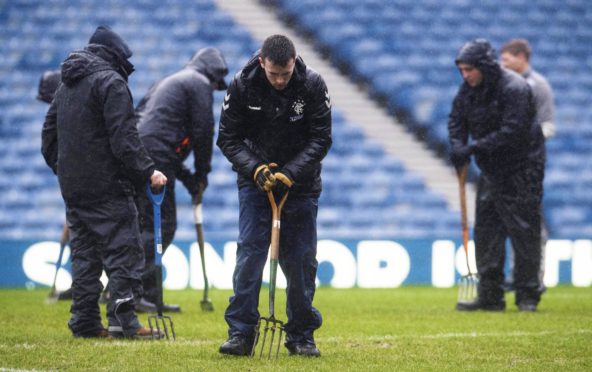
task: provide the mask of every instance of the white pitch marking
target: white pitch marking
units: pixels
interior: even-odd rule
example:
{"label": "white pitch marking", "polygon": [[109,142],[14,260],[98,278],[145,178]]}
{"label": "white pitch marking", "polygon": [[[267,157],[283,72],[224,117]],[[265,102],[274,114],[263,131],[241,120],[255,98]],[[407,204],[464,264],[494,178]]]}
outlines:
{"label": "white pitch marking", "polygon": [[521,331],[505,332],[459,332],[419,335],[389,335],[379,336],[357,337],[338,337],[318,338],[319,341],[328,342],[341,342],[361,340],[376,341],[384,341],[410,338],[431,339],[469,338],[473,338],[488,337],[492,338],[503,337],[542,337],[551,335],[562,336],[566,336],[582,334],[588,334],[592,333],[592,329],[579,329],[571,332],[553,331],[527,332]]}

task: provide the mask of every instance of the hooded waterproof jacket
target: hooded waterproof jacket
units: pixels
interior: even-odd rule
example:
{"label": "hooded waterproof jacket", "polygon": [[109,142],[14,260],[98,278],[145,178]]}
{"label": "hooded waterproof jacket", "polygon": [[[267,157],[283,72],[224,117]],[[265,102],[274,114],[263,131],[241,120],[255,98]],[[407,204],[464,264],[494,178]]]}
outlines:
{"label": "hooded waterproof jacket", "polygon": [[61,79],[61,74],[60,70],[49,70],[44,73],[40,79],[39,83],[37,99],[41,101],[45,102],[49,104],[53,99],[56,91],[60,83]]}
{"label": "hooded waterproof jacket", "polygon": [[142,145],[136,129],[132,97],[127,85],[127,72],[134,69],[120,65],[121,57],[108,47],[97,44],[89,44],[85,49],[72,52],[64,62],[61,70],[62,82],[47,113],[42,133],[42,152],[46,162],[58,176],[61,192],[66,203],[73,205],[108,199],[112,195],[129,194],[133,192],[133,183],[142,183],[148,181],[155,168],[153,162]]}
{"label": "hooded waterproof jacket", "polygon": [[502,182],[511,173],[529,165],[531,161],[544,162],[544,140],[540,126],[535,123],[534,108],[531,90],[526,80],[516,73],[500,67],[496,60],[494,51],[488,41],[478,39],[465,45],[460,51],[456,59],[456,63],[466,63],[479,69],[483,76],[482,83],[474,88],[464,81],[454,100],[448,124],[450,144],[453,148],[467,144],[470,135],[477,164],[491,182],[495,180]]}
{"label": "hooded waterproof jacket", "polygon": [[[225,89],[224,76],[229,72],[226,63],[221,53],[216,48],[204,48],[197,52],[183,69],[154,84],[138,105],[136,112],[138,119],[138,129],[141,139],[153,159],[166,168],[176,170],[176,175],[194,196],[199,190],[198,184],[207,185],[207,176],[211,169],[214,128],[214,119],[212,110],[213,100],[213,82],[218,83],[221,89]],[[195,173],[191,173],[182,163],[193,149]]]}

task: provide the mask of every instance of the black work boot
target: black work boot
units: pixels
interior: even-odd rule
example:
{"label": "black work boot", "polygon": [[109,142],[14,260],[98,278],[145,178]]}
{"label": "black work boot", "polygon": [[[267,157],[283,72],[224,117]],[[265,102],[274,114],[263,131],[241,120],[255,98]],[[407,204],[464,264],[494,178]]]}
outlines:
{"label": "black work boot", "polygon": [[109,326],[108,331],[109,338],[118,339],[123,338],[140,340],[155,339],[163,339],[165,336],[163,330],[152,329],[145,327],[141,327],[136,330],[133,334],[126,335],[123,330],[121,326]]}
{"label": "black work boot", "polygon": [[239,356],[250,356],[252,351],[253,345],[253,340],[252,340],[240,335],[232,336],[219,347],[219,352],[223,354]]}
{"label": "black work boot", "polygon": [[163,312],[168,313],[180,313],[181,311],[180,305],[176,304],[163,304]]}
{"label": "black work boot", "polygon": [[537,310],[537,306],[536,302],[520,302],[518,305],[520,313],[521,312],[536,312]]}
{"label": "black work boot", "polygon": [[84,333],[76,334],[72,335],[76,338],[105,338],[109,337],[108,330],[104,328],[100,328],[100,329]]}
{"label": "black work boot", "polygon": [[505,301],[493,303],[485,303],[478,301],[468,303],[460,302],[456,303],[456,310],[461,311],[475,311],[479,310],[490,311],[504,311],[506,306]]}
{"label": "black work boot", "polygon": [[[141,298],[135,305],[135,311],[138,313],[156,313],[157,309],[156,305],[152,302],[151,302],[144,298]],[[180,306],[175,304],[163,304],[163,312],[177,313],[181,312]]]}
{"label": "black work boot", "polygon": [[58,300],[72,300],[72,289],[70,288],[58,294]]}
{"label": "black work boot", "polygon": [[315,344],[304,343],[306,344],[287,344],[285,345],[289,352],[289,355],[293,356],[295,355],[299,356],[316,357],[320,357],[320,352]]}
{"label": "black work boot", "polygon": [[150,302],[144,298],[140,298],[135,304],[135,311],[138,313],[156,313],[156,306],[154,303]]}

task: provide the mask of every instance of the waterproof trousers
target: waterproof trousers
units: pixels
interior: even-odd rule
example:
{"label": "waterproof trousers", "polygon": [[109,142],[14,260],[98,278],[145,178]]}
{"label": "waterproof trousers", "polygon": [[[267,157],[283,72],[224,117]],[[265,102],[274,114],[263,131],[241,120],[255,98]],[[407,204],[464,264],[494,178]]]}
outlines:
{"label": "waterproof trousers", "polygon": [[72,269],[72,294],[71,317],[68,324],[74,336],[82,337],[96,335],[102,328],[100,311],[98,301],[103,287],[99,279],[104,268],[109,279],[110,300],[107,306],[107,318],[110,326],[121,327],[125,335],[133,335],[141,326],[134,311],[134,301],[142,295],[141,273],[144,263],[144,254],[141,244],[137,210],[132,196],[120,195],[101,202],[87,204],[66,202],[67,219],[70,232],[70,241]]}
{"label": "waterproof trousers", "polygon": [[534,164],[513,173],[500,182],[492,182],[483,173],[478,182],[475,234],[477,268],[480,279],[478,290],[480,301],[486,304],[497,304],[504,301],[504,279],[505,245],[506,239],[510,238],[515,255],[514,282],[516,293],[516,304],[524,303],[539,304],[541,292],[539,274],[541,255],[541,206],[544,169],[542,165]]}

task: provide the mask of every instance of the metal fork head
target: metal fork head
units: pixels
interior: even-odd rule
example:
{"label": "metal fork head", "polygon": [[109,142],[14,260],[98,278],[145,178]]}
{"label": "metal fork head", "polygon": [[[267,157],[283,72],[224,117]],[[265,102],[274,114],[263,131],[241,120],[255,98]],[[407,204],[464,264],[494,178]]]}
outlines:
{"label": "metal fork head", "polygon": [[468,304],[473,303],[477,300],[478,294],[478,289],[477,291],[479,281],[477,276],[473,274],[461,276],[459,282],[458,303]]}
{"label": "metal fork head", "polygon": [[[275,350],[275,359],[278,358],[283,335],[285,331],[284,322],[276,319],[272,316],[270,317],[261,317],[258,322],[255,333],[255,337],[251,354],[253,358],[257,353],[257,345],[260,338],[261,342],[259,348],[259,359],[262,359],[265,354],[267,359],[270,359]],[[276,331],[279,334],[276,341]],[[260,330],[262,326],[264,330]]]}
{"label": "metal fork head", "polygon": [[214,311],[214,309],[213,304],[209,298],[203,299],[200,303],[201,310],[205,312],[210,312]]}
{"label": "metal fork head", "polygon": [[55,291],[51,293],[50,294],[45,300],[45,304],[54,304],[58,302],[59,298],[59,293],[56,291]]}
{"label": "metal fork head", "polygon": [[160,340],[161,339],[165,339],[169,340],[171,335],[174,341],[176,339],[176,335],[174,329],[172,318],[170,316],[162,315],[152,315],[148,317],[148,324],[152,335],[152,339]]}

